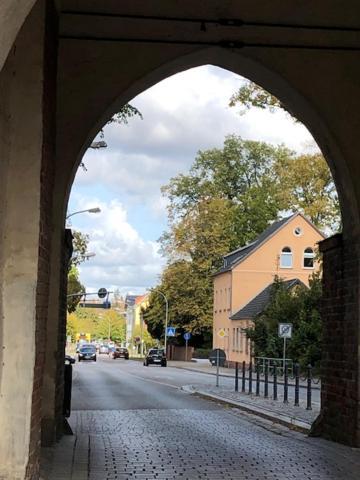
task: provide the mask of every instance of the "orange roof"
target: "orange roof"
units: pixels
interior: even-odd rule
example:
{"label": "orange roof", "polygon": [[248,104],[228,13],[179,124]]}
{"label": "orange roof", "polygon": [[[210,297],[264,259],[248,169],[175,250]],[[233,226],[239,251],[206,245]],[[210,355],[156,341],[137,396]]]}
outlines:
{"label": "orange roof", "polygon": [[143,295],[137,296],[135,300],[135,304],[138,304],[142,302],[148,295],[149,294],[145,294]]}

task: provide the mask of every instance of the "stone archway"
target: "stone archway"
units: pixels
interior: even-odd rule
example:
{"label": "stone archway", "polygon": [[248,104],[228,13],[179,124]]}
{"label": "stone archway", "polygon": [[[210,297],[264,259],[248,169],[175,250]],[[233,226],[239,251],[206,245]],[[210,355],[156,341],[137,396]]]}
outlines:
{"label": "stone archway", "polygon": [[[73,177],[83,152],[98,129],[118,108],[143,90],[172,74],[191,67],[211,63],[243,75],[258,83],[282,100],[312,132],[331,168],[340,194],[345,231],[340,240],[326,245],[336,267],[327,276],[332,283],[326,303],[325,318],[337,336],[328,335],[324,408],[320,428],[326,436],[354,445],[360,445],[359,410],[359,278],[360,169],[357,140],[359,128],[360,88],[358,80],[360,72],[356,39],[344,38],[344,32],[332,31],[331,50],[317,46],[328,41],[324,32],[311,30],[305,39],[309,47],[293,48],[299,35],[305,35],[296,22],[310,25],[349,26],[360,11],[355,1],[351,18],[340,5],[329,8],[326,2],[320,2],[309,12],[305,7],[298,7],[296,14],[281,0],[254,6],[236,1],[200,3],[159,1],[156,15],[184,17],[197,21],[202,18],[252,18],[261,22],[295,23],[295,30],[280,36],[274,25],[265,31],[255,29],[249,33],[260,43],[257,47],[232,48],[227,35],[242,38],[242,29],[227,29],[221,25],[209,38],[227,42],[227,48],[201,46],[195,43],[200,33],[181,22],[173,22],[172,37],[182,38],[178,43],[157,43],[159,20],[148,20],[144,30],[138,21],[127,29],[128,34],[145,35],[145,41],[126,43],[105,37],[113,14],[121,10],[146,16],[153,12],[146,2],[108,2],[109,15],[97,23],[103,31],[102,39],[84,39],[79,32],[71,37],[62,28],[57,35],[57,22],[69,26],[60,10],[63,3],[69,8],[100,9],[105,5],[97,1],[65,2],[38,1],[28,17],[33,1],[10,2],[3,0],[0,11],[5,41],[1,45],[0,66],[7,57],[0,79],[0,184],[1,216],[0,257],[1,329],[2,350],[0,415],[2,435],[0,441],[0,478],[36,478],[41,417],[54,432],[48,436],[55,439],[58,410],[57,394],[61,396],[61,357],[63,350],[60,308],[61,264],[65,210]],[[78,28],[89,28],[88,20],[77,15],[70,22]],[[22,349],[26,361],[17,362],[15,346]],[[16,303],[10,294],[17,288],[22,302]],[[270,46],[274,40],[284,44],[280,49]],[[45,330],[54,332],[50,341],[45,339]],[[354,49],[337,48],[339,44],[354,45]],[[43,399],[41,406],[40,391],[44,379]],[[19,376],[16,390],[12,379]],[[45,344],[47,365],[44,373]],[[55,78],[58,57],[57,86]],[[337,382],[343,371],[343,382]],[[57,93],[57,109],[53,104]]]}

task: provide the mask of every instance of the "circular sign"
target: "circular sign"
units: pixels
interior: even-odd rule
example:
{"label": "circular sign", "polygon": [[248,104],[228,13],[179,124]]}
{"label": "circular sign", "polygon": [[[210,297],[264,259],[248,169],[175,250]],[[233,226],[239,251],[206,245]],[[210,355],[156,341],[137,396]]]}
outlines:
{"label": "circular sign", "polygon": [[185,332],[183,336],[186,341],[187,341],[191,338],[191,334],[189,332]]}
{"label": "circular sign", "polygon": [[107,294],[107,292],[106,288],[100,288],[98,291],[98,297],[101,298],[105,298]]}
{"label": "circular sign", "polygon": [[218,360],[216,359],[219,359],[219,366],[224,366],[225,361],[226,359],[226,355],[224,350],[220,349],[214,349],[210,352],[209,356],[209,360],[212,365],[216,365]]}

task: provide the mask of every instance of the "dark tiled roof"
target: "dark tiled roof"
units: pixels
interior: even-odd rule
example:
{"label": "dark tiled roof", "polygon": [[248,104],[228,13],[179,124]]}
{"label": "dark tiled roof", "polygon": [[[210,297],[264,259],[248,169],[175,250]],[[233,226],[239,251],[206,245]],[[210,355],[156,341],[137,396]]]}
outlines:
{"label": "dark tiled roof", "polygon": [[294,214],[281,220],[273,223],[264,230],[255,240],[255,241],[228,254],[224,258],[224,264],[222,268],[217,271],[215,275],[225,272],[230,270],[244,259],[253,251],[276,232],[279,229],[292,218],[299,214]]}
{"label": "dark tiled roof", "polygon": [[[258,315],[265,309],[268,304],[270,300],[271,291],[273,287],[274,283],[271,283],[246,305],[236,313],[229,318],[232,320],[237,320],[254,318]],[[306,286],[298,279],[291,279],[293,280],[284,281],[283,283],[286,289],[290,289],[297,285],[301,285]]]}

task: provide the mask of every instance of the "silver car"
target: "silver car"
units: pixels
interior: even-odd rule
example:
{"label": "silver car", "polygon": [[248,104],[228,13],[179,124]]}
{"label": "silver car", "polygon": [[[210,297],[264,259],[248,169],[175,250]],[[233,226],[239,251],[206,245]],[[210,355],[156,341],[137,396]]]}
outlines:
{"label": "silver car", "polygon": [[100,344],[99,350],[99,354],[109,354],[109,349],[108,345],[102,344],[101,346]]}

